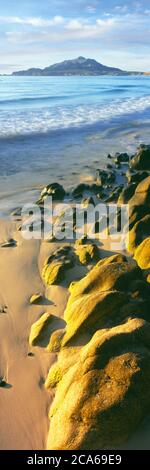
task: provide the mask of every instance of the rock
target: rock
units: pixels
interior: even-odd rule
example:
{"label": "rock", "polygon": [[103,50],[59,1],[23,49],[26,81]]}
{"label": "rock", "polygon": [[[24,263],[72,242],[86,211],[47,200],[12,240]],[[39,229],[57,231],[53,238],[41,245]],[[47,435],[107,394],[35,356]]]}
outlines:
{"label": "rock", "polygon": [[136,249],[141,243],[144,239],[150,236],[150,215],[147,215],[137,222],[135,224],[131,230],[129,232],[129,236],[128,234],[126,246],[128,251],[133,255]]}
{"label": "rock", "polygon": [[80,263],[84,265],[87,265],[93,262],[94,261],[98,261],[98,260],[100,256],[99,250],[96,244],[92,243],[88,243],[86,239],[86,243],[82,238],[81,240],[77,240],[75,246],[76,250],[76,254],[79,258]]}
{"label": "rock", "polygon": [[45,382],[45,388],[48,389],[51,387],[51,388],[55,388],[62,379],[62,373],[61,369],[57,363],[51,367]]}
{"label": "rock", "polygon": [[61,347],[62,340],[64,335],[64,330],[60,329],[61,330],[57,330],[52,333],[49,344],[48,343],[47,350],[49,352],[51,352],[55,353],[60,351]]}
{"label": "rock", "polygon": [[148,274],[147,278],[147,282],[150,283],[150,274]]}
{"label": "rock", "polygon": [[0,247],[3,248],[7,248],[16,246],[16,241],[13,239],[11,238],[9,239],[4,242],[0,243]]}
{"label": "rock", "polygon": [[0,377],[0,387],[3,388],[7,387],[7,382],[5,378],[6,377]]}
{"label": "rock", "polygon": [[65,311],[64,317],[67,323],[66,332],[63,338],[62,343],[63,347],[69,344],[72,340],[76,339],[77,340],[79,336],[89,331],[91,334],[98,328],[104,328],[106,321],[110,326],[112,321],[113,322],[117,312],[126,301],[126,297],[125,293],[116,291],[101,292],[97,292],[89,295],[84,295],[73,301],[72,298],[70,300]]}
{"label": "rock", "polygon": [[87,197],[89,198],[84,198],[81,202],[82,205],[84,205],[82,206],[86,208],[87,207],[90,205],[96,206],[95,205],[95,203],[93,198],[91,197]]}
{"label": "rock", "polygon": [[135,155],[130,161],[130,168],[136,170],[150,170],[150,146],[148,145],[146,145],[143,147],[140,146],[140,147]]}
{"label": "rock", "polygon": [[0,305],[0,314],[3,314],[7,313],[7,307],[8,309],[7,305]]}
{"label": "rock", "polygon": [[89,191],[90,191],[90,186],[89,184],[81,183],[72,191],[72,194],[75,199],[76,198],[83,197],[83,193]]}
{"label": "rock", "polygon": [[147,172],[146,171],[133,173],[128,170],[126,174],[128,181],[129,185],[131,183],[138,183],[149,176],[149,173]]}
{"label": "rock", "polygon": [[111,257],[105,259],[98,262],[88,274],[82,279],[80,281],[71,283],[69,289],[71,296],[69,299],[68,304],[70,304],[74,298],[78,298],[82,295],[97,292],[104,292],[110,290],[128,290],[128,283],[141,275],[140,270],[137,266],[136,262],[133,260],[128,261],[126,257],[120,254],[118,254]]}
{"label": "rock", "polygon": [[107,164],[107,169],[112,169],[113,167],[113,165],[111,164]]}
{"label": "rock", "polygon": [[136,188],[135,192],[136,194],[143,193],[149,193],[150,196],[150,176],[148,176],[148,177],[141,181]]}
{"label": "rock", "polygon": [[120,163],[118,164],[123,163],[128,163],[129,161],[129,155],[126,153],[116,153],[115,156],[115,163]]}
{"label": "rock", "polygon": [[137,262],[141,269],[150,269],[150,237],[146,238],[145,238],[141,244],[138,247],[135,251],[134,256],[134,258]]}
{"label": "rock", "polygon": [[55,200],[60,201],[64,199],[65,195],[65,191],[63,187],[63,186],[58,183],[51,183],[44,188],[41,193],[41,198],[45,197],[46,196],[52,196],[52,199]]}
{"label": "rock", "polygon": [[131,230],[135,224],[137,222],[141,220],[144,216],[148,215],[149,211],[149,207],[146,205],[130,205],[129,208],[129,230]]}
{"label": "rock", "polygon": [[54,319],[53,315],[52,315],[48,313],[45,313],[32,325],[29,338],[29,345],[31,346],[35,346],[37,345],[44,340],[48,333],[50,337],[52,322]]}
{"label": "rock", "polygon": [[118,201],[119,204],[126,204],[131,198],[135,192],[136,187],[136,183],[132,183],[130,184],[122,190],[122,191],[119,196]]}
{"label": "rock", "polygon": [[144,280],[140,279],[135,279],[131,284],[129,287],[130,293],[131,293],[131,297],[135,299],[138,298],[145,300],[146,299],[150,300],[150,289],[146,282]]}
{"label": "rock", "polygon": [[43,295],[40,293],[35,293],[37,294],[33,294],[30,298],[30,304],[39,304],[43,299]]}
{"label": "rock", "polygon": [[98,169],[97,169],[96,173],[97,179],[97,183],[101,185],[102,187],[109,183],[114,183],[116,179],[116,175],[115,171],[109,171]]}
{"label": "rock", "polygon": [[86,277],[75,283],[71,283],[69,290],[71,294],[64,314],[64,318],[67,323],[66,333],[63,338],[62,345],[65,345],[78,335],[86,331],[90,331],[99,327],[103,328],[105,324],[114,321],[117,311],[121,309],[121,308],[127,300],[127,295],[128,287],[133,280],[140,278],[141,274],[139,269],[134,261],[129,262],[121,255],[116,255],[105,260],[101,260],[87,275]]}
{"label": "rock", "polygon": [[129,201],[129,216],[130,230],[134,225],[135,223],[139,221],[145,216],[149,214],[150,210],[150,177],[147,177],[139,183],[132,198]]}
{"label": "rock", "polygon": [[[53,374],[56,378],[52,383],[57,386],[54,400],[49,415],[51,422],[48,439],[47,448],[52,450],[101,449],[117,447],[130,438],[132,434],[149,411],[150,403],[150,392],[149,388],[150,374],[150,354],[149,350],[150,338],[150,324],[140,319],[131,319],[126,323],[111,329],[98,330],[91,340],[86,346],[82,348],[79,361],[75,364],[61,377],[61,371],[57,367]],[[64,428],[65,422],[65,433],[63,432]]]}
{"label": "rock", "polygon": [[122,191],[123,187],[123,185],[121,185],[115,188],[114,189],[109,195],[106,199],[106,202],[114,202],[114,203],[118,201],[119,196]]}
{"label": "rock", "polygon": [[65,279],[66,271],[74,266],[74,257],[71,251],[71,247],[67,245],[67,246],[62,247],[55,251],[46,261],[43,268],[42,273],[42,277],[44,281],[47,285],[59,284],[61,281]]}

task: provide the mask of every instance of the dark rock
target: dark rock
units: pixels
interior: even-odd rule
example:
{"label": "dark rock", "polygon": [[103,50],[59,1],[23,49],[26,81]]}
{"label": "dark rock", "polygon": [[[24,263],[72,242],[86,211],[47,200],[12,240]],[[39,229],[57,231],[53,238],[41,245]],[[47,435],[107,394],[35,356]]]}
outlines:
{"label": "dark rock", "polygon": [[82,197],[84,192],[90,191],[90,186],[89,184],[81,183],[72,191],[72,193],[73,197],[78,198],[78,197]]}
{"label": "dark rock", "polygon": [[129,161],[129,155],[126,153],[116,153],[115,156],[115,163],[119,163],[117,164],[124,163],[128,163]]}
{"label": "dark rock", "polygon": [[64,199],[65,195],[66,194],[64,189],[63,186],[57,183],[53,183],[48,185],[42,190],[40,198],[37,202],[38,205],[42,205],[45,199],[49,196],[51,196],[54,202],[55,201],[60,201]]}
{"label": "dark rock", "polygon": [[123,190],[119,196],[118,203],[121,204],[126,204],[128,202],[135,192],[136,186],[137,186],[136,183],[132,183],[130,184],[126,187]]}
{"label": "dark rock", "polygon": [[128,183],[138,183],[149,176],[149,173],[145,171],[141,172],[132,173],[129,169],[126,174],[128,181]]}
{"label": "dark rock", "polygon": [[144,146],[140,147],[135,155],[130,161],[130,168],[137,170],[149,170],[150,172],[150,145],[146,145]]}

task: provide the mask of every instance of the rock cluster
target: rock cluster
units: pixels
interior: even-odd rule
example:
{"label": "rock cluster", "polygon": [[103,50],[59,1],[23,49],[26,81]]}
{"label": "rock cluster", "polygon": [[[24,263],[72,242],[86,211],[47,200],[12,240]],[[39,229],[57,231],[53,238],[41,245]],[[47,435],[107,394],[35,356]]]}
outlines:
{"label": "rock cluster", "polygon": [[[129,234],[126,240],[126,254],[116,254],[100,260],[100,253],[96,243],[84,238],[76,242],[73,247],[65,245],[54,251],[45,262],[42,272],[43,281],[47,285],[60,284],[65,278],[67,270],[79,264],[87,265],[86,275],[81,279],[69,285],[69,298],[64,313],[62,326],[54,316],[46,313],[32,326],[29,341],[30,345],[37,345],[42,342],[48,352],[57,355],[57,360],[50,369],[45,381],[45,388],[55,391],[54,400],[49,412],[50,428],[46,447],[51,450],[101,449],[117,447],[129,439],[150,410],[150,323],[149,319],[150,297],[150,204],[150,146],[142,145],[130,160],[127,153],[116,154],[114,158],[109,155],[112,164],[108,171],[97,170],[97,181],[92,185],[81,183],[71,192],[71,198],[76,199],[80,198],[85,206],[95,201],[95,196],[101,198],[108,202],[116,202],[129,205]],[[114,163],[118,168],[122,165],[131,167],[127,172],[126,184],[116,185],[116,177]],[[65,195],[61,188],[49,186],[41,194],[42,200],[54,191],[54,199],[62,199]]]}

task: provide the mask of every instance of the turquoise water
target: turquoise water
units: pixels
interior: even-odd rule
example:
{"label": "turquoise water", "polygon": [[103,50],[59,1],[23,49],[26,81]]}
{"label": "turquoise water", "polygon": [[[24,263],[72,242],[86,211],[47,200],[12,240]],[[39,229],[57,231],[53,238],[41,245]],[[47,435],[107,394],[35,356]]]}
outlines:
{"label": "turquoise water", "polygon": [[123,150],[132,153],[140,142],[149,142],[150,116],[150,77],[143,76],[112,77],[0,77],[0,175],[1,189],[8,178],[12,188],[21,185],[39,184],[57,178],[65,181],[69,187],[82,173],[88,174],[96,166],[104,166],[107,153]]}
{"label": "turquoise water", "polygon": [[35,133],[44,133],[54,130],[66,129],[90,125],[119,116],[123,118],[124,114],[130,115],[135,112],[145,111],[150,105],[150,77],[0,77],[0,138],[4,137],[24,135]]}

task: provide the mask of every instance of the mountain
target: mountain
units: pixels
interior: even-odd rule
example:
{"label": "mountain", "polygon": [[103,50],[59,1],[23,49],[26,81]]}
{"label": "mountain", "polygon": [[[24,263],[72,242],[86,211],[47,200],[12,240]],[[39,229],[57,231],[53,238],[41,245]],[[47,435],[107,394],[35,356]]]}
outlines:
{"label": "mountain", "polygon": [[142,74],[139,72],[131,72],[123,71],[119,68],[109,67],[100,63],[93,59],[88,59],[80,56],[76,59],[70,60],[66,60],[60,63],[57,63],[43,69],[39,68],[31,68],[27,70],[17,71],[12,73],[12,75],[17,76],[70,76],[77,75],[88,76],[111,75],[119,75],[138,74]]}

